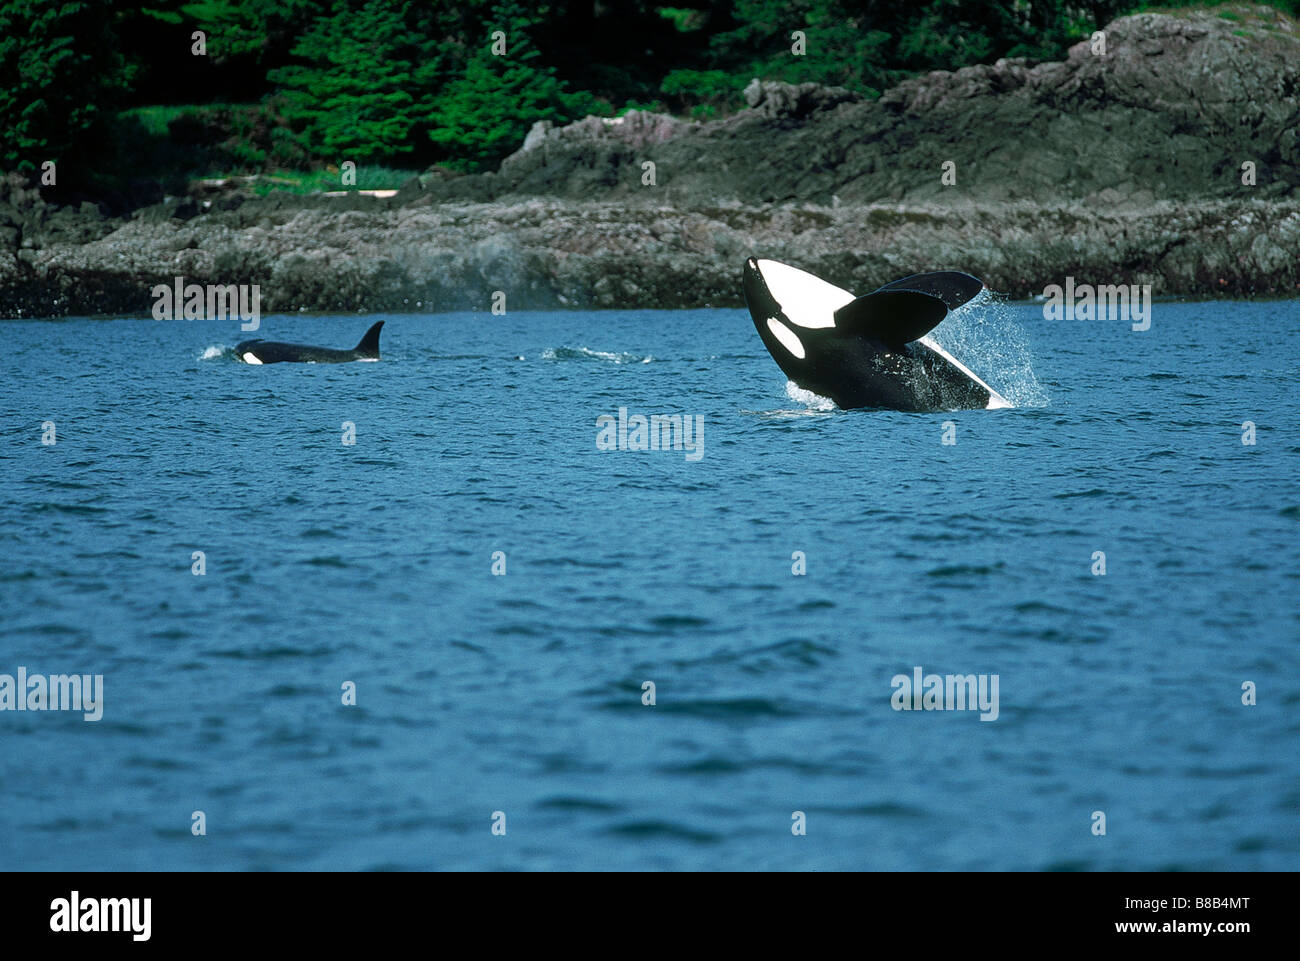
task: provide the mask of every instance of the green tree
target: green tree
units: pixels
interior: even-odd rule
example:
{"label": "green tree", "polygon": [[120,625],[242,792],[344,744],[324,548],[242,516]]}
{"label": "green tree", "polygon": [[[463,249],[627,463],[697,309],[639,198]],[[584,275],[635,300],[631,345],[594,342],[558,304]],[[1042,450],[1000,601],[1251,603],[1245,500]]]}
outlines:
{"label": "green tree", "polygon": [[[538,120],[566,121],[609,106],[590,94],[569,94],[551,66],[544,64],[528,33],[532,22],[520,5],[509,0],[496,6],[480,40],[478,50],[470,56],[462,76],[449,83],[442,91],[433,110],[430,139],[446,151],[449,165],[472,171],[491,166],[518,148],[531,125]],[[504,53],[493,53],[496,43],[504,44]],[[505,38],[492,39],[498,30]]]}
{"label": "green tree", "polygon": [[273,69],[268,78],[282,87],[285,116],[303,130],[304,143],[313,156],[378,163],[412,153],[416,129],[427,123],[428,106],[420,101],[430,72],[417,38],[408,29],[409,4],[369,0],[363,4],[337,3],[332,13],[315,20],[292,51],[306,63]]}
{"label": "green tree", "polygon": [[0,159],[0,169],[35,170],[45,159],[59,163],[60,175],[85,176],[109,160],[104,154],[108,124],[131,75],[118,50],[109,7],[99,1],[50,3],[39,0],[0,0]]}

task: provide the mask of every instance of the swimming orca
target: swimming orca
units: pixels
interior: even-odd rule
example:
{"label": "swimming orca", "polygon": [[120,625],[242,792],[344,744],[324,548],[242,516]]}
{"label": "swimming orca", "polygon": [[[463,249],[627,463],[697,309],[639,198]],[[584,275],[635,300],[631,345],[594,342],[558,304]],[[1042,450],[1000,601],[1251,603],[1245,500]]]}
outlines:
{"label": "swimming orca", "polygon": [[743,287],[747,305],[762,340],[784,373],[797,385],[833,400],[841,409],[880,407],[906,411],[929,411],[1011,407],[1010,403],[927,336],[950,312],[973,298],[984,288],[980,279],[954,271],[917,274],[897,280],[860,297],[796,268],[778,262],[750,258],[744,266]]}
{"label": "swimming orca", "polygon": [[341,350],[304,345],[255,339],[239,343],[235,349],[236,355],[245,363],[258,365],[282,362],[333,363],[366,360],[380,360],[379,345],[380,332],[385,322],[381,320],[372,325],[354,349]]}

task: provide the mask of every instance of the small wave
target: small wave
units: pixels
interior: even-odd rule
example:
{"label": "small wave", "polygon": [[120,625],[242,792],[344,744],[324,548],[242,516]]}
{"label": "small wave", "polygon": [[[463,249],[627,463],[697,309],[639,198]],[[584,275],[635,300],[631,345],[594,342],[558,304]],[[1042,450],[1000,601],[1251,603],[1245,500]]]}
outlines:
{"label": "small wave", "polygon": [[681,823],[659,820],[639,820],[619,823],[607,829],[604,833],[628,837],[638,840],[659,840],[674,841],[679,840],[702,844],[718,843],[723,840],[723,836],[708,830],[695,828]]}
{"label": "small wave", "polygon": [[832,400],[800,387],[792,381],[786,381],[785,392],[790,399],[815,411],[830,411],[836,409],[836,405]]}
{"label": "small wave", "polygon": [[781,409],[762,411],[755,411],[741,408],[741,414],[756,416],[768,420],[784,420],[808,418],[823,418],[832,416],[832,412],[803,408],[798,409]]}
{"label": "small wave", "polygon": [[682,615],[662,615],[650,619],[650,624],[657,629],[669,631],[680,629],[699,629],[707,627],[710,623],[709,619]]}
{"label": "small wave", "polygon": [[926,572],[927,576],[945,578],[972,575],[986,575],[1000,572],[1003,567],[1002,561],[991,565],[979,565],[957,564],[937,567]]}
{"label": "small wave", "polygon": [[534,807],[538,809],[581,812],[606,813],[617,813],[623,811],[623,805],[594,798],[567,796],[562,795],[544,799],[535,803]]}
{"label": "small wave", "polygon": [[586,347],[572,348],[568,347],[546,348],[541,355],[542,359],[554,361],[563,360],[596,360],[619,364],[650,363],[654,358],[650,355],[641,355],[628,352],[614,352],[593,350]]}

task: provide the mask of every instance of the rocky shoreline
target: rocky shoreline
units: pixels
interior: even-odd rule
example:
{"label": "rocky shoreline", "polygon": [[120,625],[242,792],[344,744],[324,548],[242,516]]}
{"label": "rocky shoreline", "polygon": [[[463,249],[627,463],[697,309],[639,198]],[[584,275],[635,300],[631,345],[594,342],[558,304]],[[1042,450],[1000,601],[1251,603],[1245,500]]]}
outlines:
{"label": "rocky shoreline", "polygon": [[[1062,63],[1031,65],[1015,61],[916,78],[869,102],[843,90],[754,83],[746,92],[749,110],[707,125],[636,112],[616,122],[592,118],[559,129],[540,123],[498,172],[478,176],[420,175],[391,197],[253,196],[243,187],[196,184],[190,196],[155,201],[115,216],[101,203],[61,204],[12,175],[0,184],[0,317],[148,312],[158,283],[259,284],[263,311],[414,311],[489,308],[495,291],[505,291],[510,309],[738,306],[740,266],[748,255],[790,261],[851,289],[866,289],[912,271],[956,267],[978,274],[994,289],[1024,298],[1065,280],[1150,284],[1156,296],[1300,296],[1300,39],[1295,24],[1268,8],[1245,8],[1235,21],[1209,11],[1125,17],[1106,28],[1106,55],[1079,43]],[[1254,163],[1254,184],[1243,183],[1243,162]]]}

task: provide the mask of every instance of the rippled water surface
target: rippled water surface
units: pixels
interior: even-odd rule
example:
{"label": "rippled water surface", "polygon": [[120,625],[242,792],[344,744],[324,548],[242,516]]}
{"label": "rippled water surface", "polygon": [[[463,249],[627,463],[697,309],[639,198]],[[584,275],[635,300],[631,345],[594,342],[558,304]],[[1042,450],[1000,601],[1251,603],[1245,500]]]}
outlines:
{"label": "rippled water surface", "polygon": [[[1300,862],[1300,669],[1300,439],[1296,438],[1300,303],[1156,304],[1149,332],[1120,321],[1045,322],[1032,306],[974,307],[939,329],[941,342],[1020,406],[1006,411],[921,414],[835,410],[787,387],[742,310],[388,316],[381,364],[244,366],[232,358],[236,324],[125,319],[3,323],[0,671],[103,674],[104,719],[55,712],[0,712],[0,868],[177,869],[679,869],[1296,868]],[[891,709],[891,677],[928,672],[998,675],[999,715]],[[704,454],[597,450],[597,417],[627,412],[702,417]],[[350,347],[375,317],[264,317],[258,336]],[[191,836],[192,812],[205,812],[207,836]],[[791,835],[794,811],[806,813],[807,836]],[[55,422],[57,444],[41,445],[42,422]],[[356,683],[357,707],[340,703],[346,681]],[[1106,836],[1092,834],[1093,811],[1106,812]],[[1258,705],[1242,705],[1243,683],[1256,684]],[[206,575],[191,574],[193,551],[205,552]],[[655,682],[656,705],[642,705],[643,682]],[[1256,445],[1243,445],[1243,421],[1256,424]]]}

